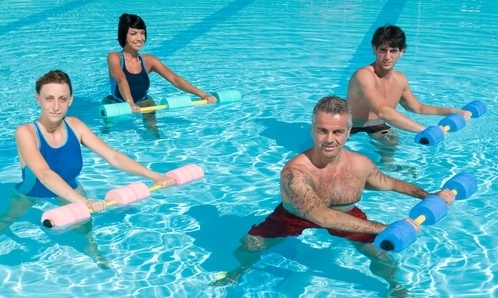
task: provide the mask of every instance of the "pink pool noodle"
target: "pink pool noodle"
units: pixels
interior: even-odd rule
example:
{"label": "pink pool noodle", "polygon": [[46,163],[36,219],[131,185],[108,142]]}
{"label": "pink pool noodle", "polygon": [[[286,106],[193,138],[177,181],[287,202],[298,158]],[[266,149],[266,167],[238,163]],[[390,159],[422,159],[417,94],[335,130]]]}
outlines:
{"label": "pink pool noodle", "polygon": [[116,188],[108,192],[107,193],[104,199],[107,201],[116,201],[117,205],[122,206],[130,204],[140,200],[148,198],[150,195],[150,191],[148,187],[144,183],[140,182],[136,182],[123,187]]}
{"label": "pink pool noodle", "polygon": [[[91,217],[89,208],[82,202],[69,203],[70,204],[49,210],[43,213],[41,220],[44,226],[48,227],[63,228],[87,220]],[[143,183],[137,182],[126,186],[114,189],[108,192],[105,197],[105,201],[115,201],[119,206],[127,205],[140,200],[148,198],[150,195],[150,189]],[[173,179],[178,186],[204,177],[204,173],[201,167],[194,164],[190,164],[168,172],[164,175]]]}
{"label": "pink pool noodle", "polygon": [[174,170],[168,172],[164,175],[175,180],[176,184],[181,185],[204,177],[204,173],[201,167],[198,166],[194,164],[191,164],[184,166]]}
{"label": "pink pool noodle", "polygon": [[43,213],[41,220],[42,224],[47,227],[54,228],[60,228],[62,229],[68,226],[82,222],[90,218],[90,212],[87,206],[82,202],[74,202],[69,204],[49,210]]}

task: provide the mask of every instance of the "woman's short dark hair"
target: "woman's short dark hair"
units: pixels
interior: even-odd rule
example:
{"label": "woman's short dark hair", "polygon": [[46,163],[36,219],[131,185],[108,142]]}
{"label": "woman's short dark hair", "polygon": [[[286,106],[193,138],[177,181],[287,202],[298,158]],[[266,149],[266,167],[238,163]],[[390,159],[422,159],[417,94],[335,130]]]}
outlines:
{"label": "woman's short dark hair", "polygon": [[60,70],[52,70],[45,74],[36,81],[36,93],[39,94],[42,87],[45,85],[53,83],[62,84],[67,84],[69,88],[70,94],[71,96],[73,92],[71,81],[68,75],[64,72]]}
{"label": "woman's short dark hair", "polygon": [[118,39],[120,46],[124,48],[126,44],[126,37],[128,33],[129,28],[145,30],[145,42],[147,39],[147,32],[145,23],[142,18],[141,18],[137,15],[124,13],[120,16],[119,20],[118,31]]}

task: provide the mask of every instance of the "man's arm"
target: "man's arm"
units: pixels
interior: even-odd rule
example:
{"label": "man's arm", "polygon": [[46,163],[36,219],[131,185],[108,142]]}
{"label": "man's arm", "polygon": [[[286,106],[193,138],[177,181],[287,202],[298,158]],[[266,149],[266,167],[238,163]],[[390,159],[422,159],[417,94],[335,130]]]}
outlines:
{"label": "man's arm", "polygon": [[405,76],[401,74],[403,80],[405,85],[400,102],[400,105],[406,110],[417,114],[430,115],[448,115],[453,113],[457,113],[463,116],[467,120],[469,120],[471,115],[470,112],[454,108],[449,108],[433,106],[420,103],[419,101],[412,92]]}
{"label": "man's arm", "polygon": [[294,168],[284,168],[281,174],[281,182],[282,188],[290,202],[295,208],[301,217],[310,221],[322,227],[344,231],[376,234],[382,231],[385,227],[385,225],[378,223],[357,218],[341,211],[332,209],[325,205],[322,199],[320,199],[314,190],[314,184],[313,180],[309,174],[302,170]]}
{"label": "man's arm", "polygon": [[381,119],[393,126],[399,129],[412,132],[417,133],[425,129],[426,127],[410,119],[399,112],[394,108],[388,105],[385,98],[382,95],[376,88],[374,75],[368,69],[360,69],[355,74],[353,79],[355,79],[357,83],[359,95],[365,102],[372,112],[376,114]]}
{"label": "man's arm", "polygon": [[386,175],[379,170],[376,165],[369,161],[372,167],[372,171],[367,178],[365,189],[376,190],[390,190],[417,198],[422,199],[426,198],[429,194],[424,190],[417,186]]}
{"label": "man's arm", "polygon": [[446,202],[448,206],[452,204],[455,199],[455,194],[451,190],[447,189],[443,189],[437,192],[433,193],[429,193],[417,186],[413,184],[402,181],[398,179],[393,178],[384,174],[370,161],[374,168],[369,176],[368,176],[366,184],[365,189],[376,190],[390,190],[417,198],[424,199],[430,195],[434,195],[438,196]]}

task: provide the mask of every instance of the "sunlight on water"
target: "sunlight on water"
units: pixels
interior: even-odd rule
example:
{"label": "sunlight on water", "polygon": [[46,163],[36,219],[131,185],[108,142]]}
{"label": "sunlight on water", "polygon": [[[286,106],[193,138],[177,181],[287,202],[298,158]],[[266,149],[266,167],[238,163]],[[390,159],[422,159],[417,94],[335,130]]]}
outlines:
{"label": "sunlight on water", "polygon": [[[116,6],[102,0],[42,2],[9,0],[0,3],[6,17],[0,20],[0,35],[16,48],[0,47],[4,63],[0,76],[2,80],[0,110],[0,193],[3,197],[2,211],[8,207],[8,195],[21,178],[13,131],[19,124],[34,121],[40,113],[33,94],[36,79],[50,69],[60,68],[68,72],[73,82],[74,100],[68,114],[79,117],[108,144],[156,171],[164,172],[192,163],[202,166],[206,177],[189,184],[152,192],[151,197],[133,205],[111,209],[101,214],[92,214],[92,240],[75,231],[51,231],[40,224],[41,213],[57,206],[53,200],[36,204],[0,235],[0,295],[8,297],[58,296],[139,297],[380,297],[405,291],[416,297],[496,297],[497,276],[496,219],[498,211],[494,198],[498,192],[496,149],[497,93],[496,78],[498,23],[496,5],[491,1],[287,1],[236,0],[212,3],[208,1],[122,1]],[[426,104],[459,107],[477,98],[485,102],[489,111],[480,118],[472,118],[461,131],[450,133],[441,145],[426,147],[414,143],[414,134],[399,132],[403,146],[391,152],[374,144],[364,132],[352,136],[345,147],[368,156],[386,174],[418,184],[432,193],[438,191],[450,177],[467,170],[477,178],[478,190],[467,200],[455,201],[445,218],[434,226],[423,226],[416,242],[399,254],[391,254],[399,268],[396,278],[403,287],[389,290],[386,282],[372,273],[368,259],[346,241],[321,230],[308,230],[266,253],[237,284],[222,288],[208,285],[219,275],[238,266],[233,252],[252,225],[262,221],[280,201],[279,172],[288,160],[311,146],[311,112],[317,100],[331,93],[345,98],[348,78],[357,67],[373,62],[370,44],[372,24],[394,23],[405,29],[409,47],[396,67],[407,75],[413,92]],[[122,12],[138,13],[147,22],[148,39],[143,52],[156,54],[170,68],[200,88],[210,92],[236,88],[244,95],[241,102],[156,111],[159,138],[148,130],[139,114],[115,119],[106,127],[97,110],[101,99],[109,93],[106,53],[120,50],[116,39],[117,19]],[[84,167],[79,179],[90,198],[102,199],[109,190],[139,181],[150,185],[151,181],[117,171],[87,149],[83,149]],[[372,221],[391,222],[406,217],[417,200],[393,193],[366,191],[359,205]],[[150,93],[157,103],[166,96],[185,94],[152,74]],[[436,125],[441,117],[411,115],[425,125]],[[106,263],[112,269],[100,269]]]}

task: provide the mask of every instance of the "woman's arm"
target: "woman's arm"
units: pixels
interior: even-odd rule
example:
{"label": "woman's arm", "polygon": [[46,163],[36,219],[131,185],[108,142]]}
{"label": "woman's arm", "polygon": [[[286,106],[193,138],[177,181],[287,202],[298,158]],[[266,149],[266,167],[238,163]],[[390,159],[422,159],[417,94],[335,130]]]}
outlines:
{"label": "woman's arm", "polygon": [[120,93],[125,101],[131,106],[133,111],[139,110],[139,107],[135,105],[134,100],[131,94],[131,90],[121,66],[121,57],[117,52],[112,52],[108,54],[107,59],[109,75],[115,80],[118,86]]}
{"label": "woman's arm", "polygon": [[200,98],[209,102],[217,102],[215,97],[204,92],[193,85],[175,73],[163,64],[159,59],[152,55],[143,55],[144,59],[146,59],[146,65],[150,65],[151,73],[152,71],[156,72],[173,85],[178,88],[184,91],[200,97]]}
{"label": "woman's arm", "polygon": [[112,166],[125,172],[136,175],[148,178],[154,181],[155,184],[159,184],[163,187],[167,187],[174,184],[174,180],[151,170],[122,153],[115,150],[110,147],[91,131],[83,122],[76,118],[72,117],[66,117],[66,120],[77,133],[78,134],[82,144],[105,160]]}

